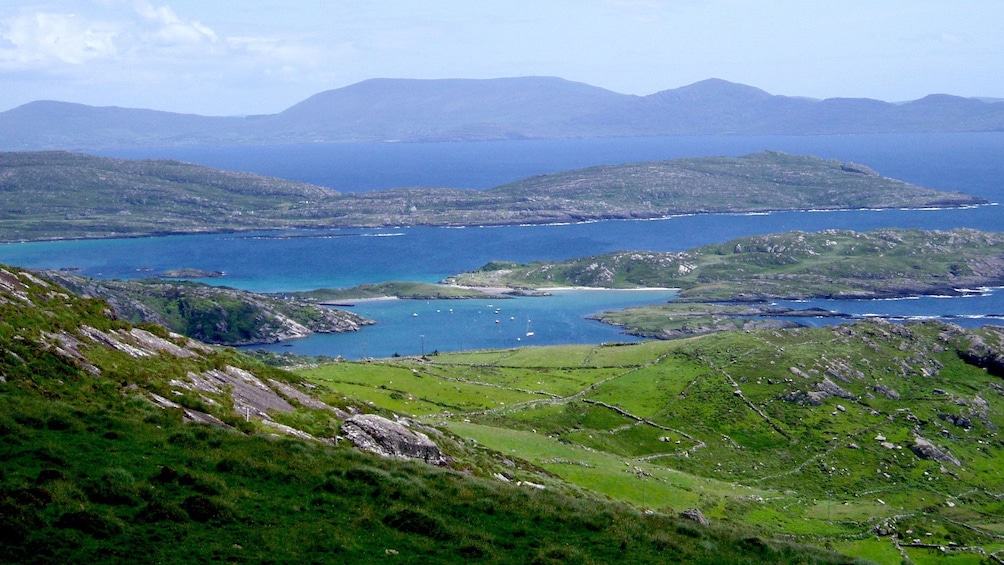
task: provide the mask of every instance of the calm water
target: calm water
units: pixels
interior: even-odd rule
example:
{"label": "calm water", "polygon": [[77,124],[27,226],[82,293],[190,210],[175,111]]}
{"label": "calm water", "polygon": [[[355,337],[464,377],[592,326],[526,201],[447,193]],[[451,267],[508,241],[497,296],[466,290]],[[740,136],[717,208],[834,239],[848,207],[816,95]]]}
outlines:
{"label": "calm water", "polygon": [[551,345],[576,343],[630,342],[638,339],[620,333],[618,328],[583,318],[590,313],[671,300],[677,293],[670,291],[627,291],[578,290],[574,291],[554,291],[551,297],[524,297],[502,300],[449,300],[431,301],[397,300],[362,302],[350,309],[368,318],[379,320],[379,325],[351,334],[316,335],[304,340],[264,347],[273,351],[289,351],[306,355],[341,355],[347,358],[374,357],[388,357],[397,353],[403,355],[476,349]]}
{"label": "calm water", "polygon": [[[686,216],[654,221],[622,221],[550,226],[472,227],[460,229],[407,227],[389,229],[298,232],[312,237],[276,238],[275,234],[209,235],[0,245],[0,263],[44,269],[75,268],[83,275],[108,278],[136,278],[179,267],[226,271],[227,277],[205,281],[259,291],[297,290],[406,279],[431,282],[494,260],[555,260],[625,249],[672,251],[753,234],[793,230],[815,231],[828,228],[867,230],[883,227],[942,229],[972,227],[990,231],[1004,231],[1004,219],[999,205],[968,209],[825,212],[788,212],[765,215]],[[486,188],[534,174],[590,165],[702,155],[739,155],[768,148],[864,163],[884,174],[926,186],[968,192],[996,202],[1004,201],[1004,133],[785,137],[704,137],[415,144],[361,144],[234,148],[180,148],[116,152],[118,156],[176,158],[226,169],[247,170],[311,182],[345,191],[361,191],[400,186],[440,186]],[[424,345],[426,351],[509,346],[527,343],[526,318],[532,320],[534,343],[577,343],[620,340],[617,330],[583,318],[602,310],[669,299],[650,293],[597,292],[505,301],[498,325],[493,314],[483,319],[476,314],[488,305],[455,301],[425,304],[405,300],[357,304],[356,311],[381,323],[355,334],[310,337],[282,350],[351,357],[418,354]],[[1001,291],[975,298],[819,304],[829,309],[861,313],[889,313],[905,316],[958,315],[957,322],[1000,323],[999,318],[978,316],[1002,314]],[[453,307],[454,316],[435,315]]]}

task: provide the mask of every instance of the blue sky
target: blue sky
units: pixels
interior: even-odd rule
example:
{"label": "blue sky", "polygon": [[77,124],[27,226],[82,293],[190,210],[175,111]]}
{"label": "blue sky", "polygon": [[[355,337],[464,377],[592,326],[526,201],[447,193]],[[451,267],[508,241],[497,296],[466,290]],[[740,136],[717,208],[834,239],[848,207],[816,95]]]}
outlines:
{"label": "blue sky", "polygon": [[557,76],[628,94],[644,95],[714,77],[762,88],[774,94],[816,97],[866,97],[899,102],[937,93],[1004,98],[1004,0],[473,0],[3,0],[0,4],[0,111],[40,99],[218,115],[275,113],[315,93],[372,78],[482,78],[535,75]]}

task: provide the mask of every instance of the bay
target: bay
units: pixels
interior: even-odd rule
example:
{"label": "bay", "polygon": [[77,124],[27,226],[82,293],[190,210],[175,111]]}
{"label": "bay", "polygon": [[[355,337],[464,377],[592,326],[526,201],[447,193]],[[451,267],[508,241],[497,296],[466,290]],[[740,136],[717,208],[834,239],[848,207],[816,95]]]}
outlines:
{"label": "bay", "polygon": [[547,297],[522,297],[500,300],[384,300],[361,302],[349,309],[363,316],[379,320],[379,325],[349,334],[318,334],[302,340],[251,348],[308,355],[341,356],[350,359],[481,349],[502,349],[526,346],[539,346],[584,343],[635,342],[640,339],[621,333],[619,328],[584,318],[592,313],[671,300],[677,293],[673,291],[638,290],[557,290]]}
{"label": "bay", "polygon": [[[0,245],[0,263],[39,269],[70,269],[97,278],[140,278],[183,267],[226,272],[226,277],[203,281],[268,293],[400,280],[433,282],[494,260],[558,260],[620,250],[676,251],[748,235],[794,230],[903,228],[944,229],[968,227],[991,231],[1004,230],[1000,206],[993,205],[965,209],[816,212],[804,211],[746,215],[735,214],[682,216],[650,221],[615,221],[562,225],[449,228],[401,227],[373,230],[316,230],[291,233],[212,234],[105,240],[43,242]],[[741,136],[519,141],[417,144],[353,144],[262,147],[169,148],[115,151],[116,156],[174,158],[226,169],[246,170],[316,183],[348,192],[404,186],[438,186],[483,189],[530,175],[593,165],[703,155],[737,155],[767,149],[859,162],[890,176],[929,187],[968,192],[999,203],[1004,197],[1004,133],[818,136]],[[414,354],[425,351],[526,345],[526,332],[488,319],[487,330],[470,321],[484,304],[455,301],[428,304],[432,311],[451,308],[467,316],[437,317],[417,311],[420,305],[403,300],[357,304],[356,311],[380,322],[355,334],[319,335],[279,347],[299,353],[352,357]],[[528,298],[505,302],[521,309],[512,321],[531,318],[537,343],[588,343],[626,339],[615,329],[584,318],[603,310],[670,299],[650,293],[578,292],[547,298]],[[963,321],[998,323],[1001,291],[979,298],[912,300],[903,316],[952,315],[956,304],[966,304]],[[893,302],[861,304],[862,314],[881,313]],[[826,309],[843,310],[844,304],[829,304]]]}

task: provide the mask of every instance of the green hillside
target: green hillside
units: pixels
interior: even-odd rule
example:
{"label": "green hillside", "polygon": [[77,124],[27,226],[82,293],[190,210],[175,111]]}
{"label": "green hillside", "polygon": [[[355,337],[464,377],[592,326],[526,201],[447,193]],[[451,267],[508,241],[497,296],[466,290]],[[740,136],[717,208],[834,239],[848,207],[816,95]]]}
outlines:
{"label": "green hillside", "polygon": [[150,234],[421,225],[498,225],[611,219],[654,218],[683,213],[746,212],[797,209],[835,209],[964,206],[986,203],[982,199],[959,193],[934,190],[883,177],[868,168],[850,163],[772,152],[758,153],[739,158],[698,158],[597,167],[535,177],[486,191],[418,188],[343,194],[325,188],[245,173],[232,173],[173,161],[115,159],[60,152],[0,152],[0,241],[137,236]]}
{"label": "green hillside", "polygon": [[881,321],[831,327],[733,332],[685,340],[609,346],[574,346],[460,353],[360,365],[341,363],[299,372],[334,396],[349,395],[431,422],[490,449],[520,457],[584,489],[659,512],[696,507],[711,519],[741,527],[755,525],[773,535],[823,545],[883,563],[921,562],[975,563],[1004,548],[1004,446],[998,433],[1004,422],[1004,334],[1000,329],[967,330],[939,323],[896,325]]}
{"label": "green hillside", "polygon": [[[848,563],[850,558],[765,536],[761,528],[686,520],[667,508],[652,513],[627,503],[601,498],[532,463],[522,454],[500,452],[414,420],[396,418],[390,411],[348,394],[326,391],[298,376],[266,366],[231,350],[211,348],[153,325],[134,326],[111,317],[109,307],[98,299],[81,299],[25,271],[0,266],[0,562],[9,563],[374,563],[616,563]],[[343,364],[345,373],[365,382],[380,365]],[[366,425],[378,425],[395,433],[384,435]]]}

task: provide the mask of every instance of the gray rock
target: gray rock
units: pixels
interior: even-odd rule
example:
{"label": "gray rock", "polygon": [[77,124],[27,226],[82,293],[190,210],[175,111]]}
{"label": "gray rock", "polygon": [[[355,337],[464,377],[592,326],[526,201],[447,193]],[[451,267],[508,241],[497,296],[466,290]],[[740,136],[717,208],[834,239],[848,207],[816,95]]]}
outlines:
{"label": "gray rock", "polygon": [[695,509],[689,509],[681,512],[680,517],[684,519],[691,520],[696,522],[703,526],[707,526],[710,525],[710,522],[703,514],[699,509],[693,508]]}
{"label": "gray rock", "polygon": [[949,452],[936,447],[932,442],[916,434],[914,440],[914,444],[910,446],[910,450],[914,452],[921,459],[933,460],[951,463],[957,466],[962,466],[961,461],[955,457]]}
{"label": "gray rock", "polygon": [[447,465],[447,459],[435,443],[424,434],[410,429],[404,425],[373,414],[359,414],[346,419],[341,427],[342,434],[358,448],[385,456],[419,460],[435,465]]}

